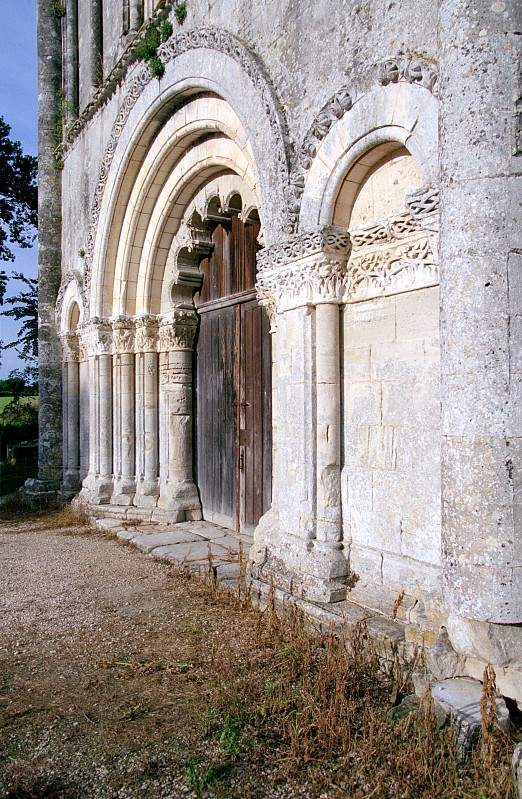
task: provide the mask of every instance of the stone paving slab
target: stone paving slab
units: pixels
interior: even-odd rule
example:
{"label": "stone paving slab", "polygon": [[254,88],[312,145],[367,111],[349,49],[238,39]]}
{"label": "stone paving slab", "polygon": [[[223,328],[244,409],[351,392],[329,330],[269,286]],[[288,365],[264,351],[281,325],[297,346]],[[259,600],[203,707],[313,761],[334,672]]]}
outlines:
{"label": "stone paving slab", "polygon": [[149,553],[153,550],[159,547],[169,545],[177,545],[197,542],[202,543],[202,537],[186,530],[180,530],[173,532],[141,533],[131,538],[132,544],[144,552]]}
{"label": "stone paving slab", "polygon": [[154,557],[165,558],[174,562],[179,563],[197,561],[208,563],[209,546],[211,551],[213,559],[222,559],[226,557],[228,553],[227,549],[219,545],[200,538],[199,541],[156,546],[151,553]]}

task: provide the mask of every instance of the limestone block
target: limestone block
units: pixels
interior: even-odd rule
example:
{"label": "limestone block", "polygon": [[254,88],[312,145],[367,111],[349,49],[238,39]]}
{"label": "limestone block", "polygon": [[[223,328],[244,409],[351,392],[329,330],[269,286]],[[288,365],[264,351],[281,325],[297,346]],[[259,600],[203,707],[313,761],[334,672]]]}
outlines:
{"label": "limestone block", "polygon": [[380,424],[381,418],[381,386],[377,383],[364,382],[350,385],[345,398],[346,404],[345,415],[350,426],[356,427],[360,425],[376,425]]}
{"label": "limestone block", "polygon": [[415,597],[432,598],[440,596],[440,568],[433,565],[388,552],[383,552],[382,575],[383,583],[398,592],[402,590]]}
{"label": "limestone block", "polygon": [[446,628],[442,627],[438,638],[435,644],[427,649],[426,654],[426,665],[430,673],[436,681],[440,681],[465,675],[465,659],[461,654],[457,653],[453,647]]}
{"label": "limestone block", "polygon": [[395,299],[396,305],[396,335],[398,340],[413,339],[439,336],[439,287],[429,287],[397,295]]}
{"label": "limestone block", "polygon": [[156,546],[152,551],[153,556],[167,559],[177,563],[200,561],[204,562],[208,560],[210,550],[213,559],[223,559],[227,557],[227,549],[215,543],[204,540],[199,541]]}
{"label": "limestone block", "polygon": [[132,543],[141,550],[148,553],[160,546],[172,545],[196,542],[201,542],[201,538],[197,535],[188,531],[180,530],[173,532],[164,532],[153,534],[138,534],[132,539]]}
{"label": "limestone block", "polygon": [[378,342],[392,342],[395,338],[396,332],[395,309],[395,297],[387,297],[344,306],[344,327],[343,334],[345,347],[361,347],[374,344]]}
{"label": "limestone block", "polygon": [[357,348],[346,346],[344,352],[344,377],[347,383],[350,383],[370,380],[370,347],[357,347]]}
{"label": "limestone block", "polygon": [[453,645],[464,655],[481,659],[492,664],[496,667],[500,666],[504,667],[511,663],[522,663],[522,629],[516,625],[502,625],[466,619],[450,612],[447,622],[447,629]]}
{"label": "limestone block", "polygon": [[371,366],[372,380],[413,380],[424,370],[424,349],[422,340],[411,339],[402,341],[372,343],[371,352]]}
{"label": "limestone block", "polygon": [[[456,742],[463,755],[475,744],[480,734],[481,728],[481,708],[482,686],[480,682],[466,677],[458,677],[441,681],[434,684],[431,689],[431,693],[435,706],[446,712],[452,719],[456,727]],[[495,702],[497,721],[501,729],[505,730],[509,729],[509,714],[504,699],[500,697]]]}

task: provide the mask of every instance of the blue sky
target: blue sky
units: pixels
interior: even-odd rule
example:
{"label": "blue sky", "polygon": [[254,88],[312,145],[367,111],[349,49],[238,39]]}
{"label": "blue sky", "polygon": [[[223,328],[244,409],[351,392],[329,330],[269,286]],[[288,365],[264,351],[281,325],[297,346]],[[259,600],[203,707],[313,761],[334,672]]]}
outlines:
{"label": "blue sky", "polygon": [[[0,113],[12,128],[11,136],[21,142],[24,152],[36,154],[37,148],[37,77],[36,54],[36,0],[0,0],[0,18],[2,25],[2,45],[0,49]],[[16,249],[16,259],[14,263],[0,262],[0,268],[4,268],[8,271],[15,270],[31,276],[37,276],[37,256],[35,247],[30,250]],[[18,331],[18,323],[0,316],[0,339],[7,341],[14,340]],[[0,376],[4,377],[13,369],[21,365],[14,351],[8,350],[2,353],[2,362],[0,366]],[[11,282],[8,288],[8,296],[14,295],[21,287],[19,283]]]}

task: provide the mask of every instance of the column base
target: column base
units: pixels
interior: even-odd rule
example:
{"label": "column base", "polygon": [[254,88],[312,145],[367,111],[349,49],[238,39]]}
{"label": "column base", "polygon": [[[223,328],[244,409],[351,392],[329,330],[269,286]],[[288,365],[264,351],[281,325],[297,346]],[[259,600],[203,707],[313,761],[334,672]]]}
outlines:
{"label": "column base", "polygon": [[158,509],[163,510],[178,514],[178,521],[184,521],[188,520],[195,521],[202,519],[202,514],[201,505],[198,492],[193,481],[185,483],[162,483],[160,490],[160,496],[158,500]]}
{"label": "column base", "polygon": [[254,540],[250,553],[250,573],[256,579],[269,582],[301,599],[305,599],[313,602],[330,603],[345,600],[351,579],[349,564],[341,544],[333,546],[312,540],[308,540],[281,529],[277,512],[271,509],[262,517],[254,534]]}
{"label": "column base", "polygon": [[159,489],[159,483],[157,479],[155,480],[137,480],[135,487],[135,493],[133,503],[134,506],[144,508],[154,508],[158,505]]}
{"label": "column base", "polygon": [[113,480],[112,476],[97,475],[92,477],[88,475],[85,479],[79,497],[85,501],[97,505],[110,504],[113,492]]}
{"label": "column base", "polygon": [[127,477],[114,478],[113,491],[110,502],[114,505],[129,506],[134,504],[133,501],[136,490],[136,484],[134,479]]}
{"label": "column base", "polygon": [[60,481],[49,479],[29,478],[25,483],[21,491],[22,494],[30,506],[38,509],[47,507],[57,501],[60,487]]}
{"label": "column base", "polygon": [[62,502],[69,502],[72,498],[78,494],[81,488],[81,482],[78,469],[69,469],[64,471],[63,481],[60,486],[58,497]]}

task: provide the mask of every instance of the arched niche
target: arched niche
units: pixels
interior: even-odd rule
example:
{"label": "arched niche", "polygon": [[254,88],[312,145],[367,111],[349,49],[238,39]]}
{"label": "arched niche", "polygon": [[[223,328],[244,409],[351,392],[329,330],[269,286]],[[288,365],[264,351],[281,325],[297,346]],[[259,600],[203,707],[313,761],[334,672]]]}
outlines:
{"label": "arched niche", "polygon": [[341,189],[349,172],[357,185],[362,175],[366,175],[385,154],[404,147],[414,159],[423,185],[436,185],[438,176],[438,101],[426,88],[401,82],[384,87],[376,87],[356,100],[350,110],[332,126],[323,140],[309,169],[306,174],[299,219],[299,229],[304,231],[318,226],[332,223]]}

